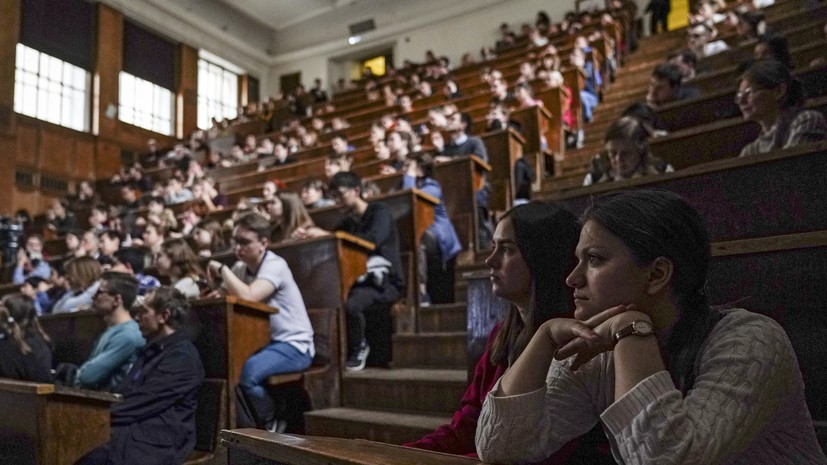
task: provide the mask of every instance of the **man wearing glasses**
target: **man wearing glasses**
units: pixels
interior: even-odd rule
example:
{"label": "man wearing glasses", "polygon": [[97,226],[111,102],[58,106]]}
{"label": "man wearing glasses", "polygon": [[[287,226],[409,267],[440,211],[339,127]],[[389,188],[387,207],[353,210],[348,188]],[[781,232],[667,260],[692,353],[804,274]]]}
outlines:
{"label": "man wearing glasses", "polygon": [[[402,278],[399,233],[389,207],[377,202],[368,202],[363,198],[361,178],[352,172],[339,172],[329,182],[330,196],[347,210],[348,216],[335,228],[374,243],[376,248],[367,259],[367,272],[350,289],[346,302],[348,358],[346,364],[346,371],[358,371],[365,368],[369,353],[375,352],[370,364],[384,367],[391,361],[391,336],[392,328],[390,316],[391,305],[401,297],[404,283]],[[367,324],[366,317],[371,318],[371,324]],[[375,344],[372,349],[368,342]]]}
{"label": "man wearing glasses", "polygon": [[127,273],[105,272],[101,277],[101,281],[97,291],[93,298],[93,309],[102,316],[107,325],[107,329],[99,338],[88,360],[78,368],[73,380],[74,385],[81,388],[112,391],[120,384],[135,360],[137,351],[145,345],[145,341],[141,334],[138,324],[131,316],[129,311],[137,295],[137,281]]}

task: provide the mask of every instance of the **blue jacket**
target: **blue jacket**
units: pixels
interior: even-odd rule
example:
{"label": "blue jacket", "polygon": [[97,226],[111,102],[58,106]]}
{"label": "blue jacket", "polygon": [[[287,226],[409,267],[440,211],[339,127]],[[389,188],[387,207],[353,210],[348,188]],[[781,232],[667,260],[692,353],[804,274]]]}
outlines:
{"label": "blue jacket", "polygon": [[124,396],[123,402],[113,405],[111,412],[112,435],[108,446],[113,465],[166,465],[182,463],[195,447],[195,414],[197,394],[204,377],[204,370],[197,350],[184,331],[177,331],[171,335],[147,345],[140,351],[136,361],[119,390]]}
{"label": "blue jacket", "polygon": [[403,175],[403,189],[416,188],[429,195],[438,199],[439,203],[436,207],[434,213],[434,222],[430,225],[428,229],[435,237],[440,250],[443,262],[446,262],[456,256],[463,249],[456,231],[450,220],[444,200],[440,183],[429,177],[421,178],[418,183],[416,178],[408,175]]}

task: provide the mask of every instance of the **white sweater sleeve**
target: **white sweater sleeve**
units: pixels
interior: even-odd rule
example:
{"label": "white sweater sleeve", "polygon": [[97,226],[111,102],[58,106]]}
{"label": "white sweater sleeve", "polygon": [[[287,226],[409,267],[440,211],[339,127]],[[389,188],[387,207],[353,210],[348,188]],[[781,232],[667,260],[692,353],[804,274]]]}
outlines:
{"label": "white sweater sleeve", "polygon": [[676,387],[667,371],[662,371],[645,379],[606,409],[601,416],[609,433],[613,435],[620,454],[626,464],[699,464],[724,463],[743,452],[770,422],[794,389],[795,381],[800,378],[792,348],[783,330],[771,319],[743,311],[738,311],[723,318],[710,334],[702,351],[694,388],[684,397]]}
{"label": "white sweater sleeve", "polygon": [[553,361],[549,369],[545,387],[529,393],[511,396],[501,396],[499,380],[486,398],[478,422],[476,437],[477,454],[485,463],[533,463],[545,459],[572,439],[588,432],[599,420],[600,405],[605,406],[606,385],[614,377],[610,375],[610,357],[602,354],[573,373],[569,367],[573,357],[563,362]]}

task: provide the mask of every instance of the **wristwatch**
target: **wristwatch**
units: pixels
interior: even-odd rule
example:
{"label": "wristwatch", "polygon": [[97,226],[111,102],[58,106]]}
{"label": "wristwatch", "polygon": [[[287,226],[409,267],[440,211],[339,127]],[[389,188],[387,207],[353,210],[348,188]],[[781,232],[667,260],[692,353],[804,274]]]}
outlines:
{"label": "wristwatch", "polygon": [[635,320],[627,326],[615,333],[613,337],[615,344],[621,340],[621,339],[630,335],[641,336],[648,336],[654,334],[654,328],[651,322],[644,320]]}

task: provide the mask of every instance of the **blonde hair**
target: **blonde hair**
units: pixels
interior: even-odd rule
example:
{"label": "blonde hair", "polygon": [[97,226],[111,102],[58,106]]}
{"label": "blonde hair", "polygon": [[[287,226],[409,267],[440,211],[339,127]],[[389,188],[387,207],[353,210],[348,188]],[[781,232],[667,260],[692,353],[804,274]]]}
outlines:
{"label": "blonde hair", "polygon": [[98,280],[102,272],[101,264],[94,258],[87,256],[83,256],[69,260],[64,266],[64,270],[67,277],[73,277],[82,289],[86,289]]}

